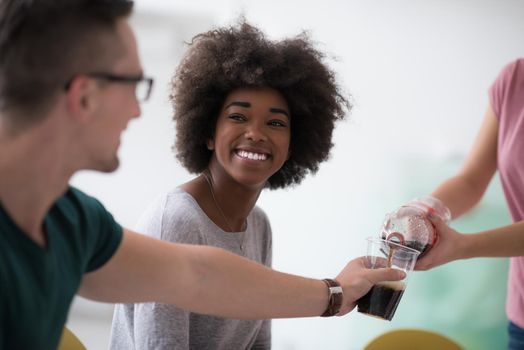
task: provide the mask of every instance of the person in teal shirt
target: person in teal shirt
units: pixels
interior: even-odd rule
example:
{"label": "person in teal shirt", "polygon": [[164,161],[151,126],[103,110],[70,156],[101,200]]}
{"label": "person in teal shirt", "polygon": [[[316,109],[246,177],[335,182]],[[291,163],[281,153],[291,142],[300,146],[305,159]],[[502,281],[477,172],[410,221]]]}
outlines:
{"label": "person in teal shirt", "polygon": [[120,227],[97,200],[68,185],[71,176],[81,168],[111,173],[119,167],[117,152],[121,133],[130,121],[140,115],[139,101],[148,99],[153,80],[145,77],[140,62],[133,33],[127,21],[134,3],[123,0],[0,0],[0,349],[53,349],[57,347],[72,299],[75,294],[97,301],[128,303],[153,301],[173,304],[194,312],[243,319],[266,319],[270,318],[343,315],[353,309],[357,300],[379,281],[402,279],[402,273],[390,269],[372,270],[365,269],[363,257],[351,260],[334,279],[312,279],[278,272],[218,248],[170,243],[141,235]]}

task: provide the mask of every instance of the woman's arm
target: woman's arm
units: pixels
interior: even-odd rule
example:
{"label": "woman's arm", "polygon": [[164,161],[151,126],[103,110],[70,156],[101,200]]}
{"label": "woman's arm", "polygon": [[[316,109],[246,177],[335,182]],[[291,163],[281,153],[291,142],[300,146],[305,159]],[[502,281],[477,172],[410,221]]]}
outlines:
{"label": "woman's arm", "polygon": [[427,270],[454,260],[465,259],[477,257],[501,257],[524,256],[524,221],[519,222],[498,228],[471,234],[461,234],[448,226],[437,218],[432,218],[433,221],[439,233],[439,240],[436,246],[431,249],[424,257],[417,261],[416,270]]}
{"label": "woman's arm", "polygon": [[488,106],[484,119],[473,146],[466,159],[462,168],[456,176],[450,178],[442,183],[431,195],[441,200],[451,211],[452,218],[456,218],[470,209],[480,200],[496,171],[497,167],[497,155],[498,121],[491,107],[492,106]]}
{"label": "woman's arm", "polygon": [[[462,168],[457,175],[443,182],[431,195],[439,199],[450,209],[453,218],[457,218],[470,209],[481,199],[497,169],[497,145],[499,124],[496,116],[492,108],[488,106],[484,119],[473,146],[466,159]],[[433,218],[439,237],[437,244],[422,258],[417,262],[416,269],[421,270],[426,270],[454,260],[485,256],[505,256],[524,255],[524,248],[518,243],[519,239],[524,242],[523,226],[519,223],[500,228],[479,233],[463,235],[452,229],[436,218]]]}

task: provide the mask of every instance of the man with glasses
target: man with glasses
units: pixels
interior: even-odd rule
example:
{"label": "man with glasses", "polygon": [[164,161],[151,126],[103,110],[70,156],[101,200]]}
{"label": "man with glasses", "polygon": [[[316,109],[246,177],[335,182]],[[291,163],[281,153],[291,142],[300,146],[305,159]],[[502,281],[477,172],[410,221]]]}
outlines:
{"label": "man with glasses", "polygon": [[[139,102],[144,102],[148,100],[151,94],[153,83],[154,82],[153,78],[147,77],[140,75],[132,76],[134,75],[118,75],[110,73],[102,73],[98,72],[96,73],[92,73],[84,74],[90,77],[95,78],[109,82],[116,82],[134,84],[135,86],[135,93],[136,97]],[[71,79],[65,86],[65,90],[68,90],[73,79]]]}
{"label": "man with glasses", "polygon": [[399,272],[388,269],[374,271],[365,269],[362,257],[351,261],[335,279],[323,281],[280,273],[219,249],[205,246],[180,245],[152,239],[120,227],[97,200],[68,185],[70,177],[81,168],[109,172],[118,168],[119,138],[129,121],[140,114],[139,100],[147,100],[153,81],[144,77],[138,56],[135,40],[127,21],[133,2],[121,0],[0,0],[0,349],[53,349],[57,346],[73,296],[77,293],[93,300],[125,303],[154,301],[174,304],[195,312],[245,319],[341,315],[350,311],[358,298],[364,295],[374,283],[385,280],[397,280],[403,277]]}

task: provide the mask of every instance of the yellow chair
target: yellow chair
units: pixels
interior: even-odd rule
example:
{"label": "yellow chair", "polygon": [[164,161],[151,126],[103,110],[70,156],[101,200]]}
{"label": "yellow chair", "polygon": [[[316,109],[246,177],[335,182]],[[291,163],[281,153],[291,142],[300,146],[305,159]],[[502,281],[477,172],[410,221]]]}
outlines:
{"label": "yellow chair", "polygon": [[454,341],[444,336],[434,332],[420,329],[400,329],[396,330],[390,331],[378,336],[365,346],[363,350],[464,350],[464,348]]}
{"label": "yellow chair", "polygon": [[86,348],[82,343],[76,336],[75,334],[70,331],[67,327],[64,327],[64,328],[59,345],[57,350],[86,350]]}

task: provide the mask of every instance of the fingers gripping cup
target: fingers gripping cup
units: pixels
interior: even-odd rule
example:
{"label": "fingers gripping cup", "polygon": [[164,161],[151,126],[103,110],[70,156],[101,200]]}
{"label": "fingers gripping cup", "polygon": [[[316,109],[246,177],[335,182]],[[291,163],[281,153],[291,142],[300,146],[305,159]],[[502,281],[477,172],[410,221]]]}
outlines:
{"label": "fingers gripping cup", "polygon": [[406,273],[406,277],[403,281],[385,282],[380,282],[373,286],[368,293],[358,300],[357,304],[358,312],[390,321],[393,317],[405,290],[408,276],[413,269],[419,254],[419,251],[388,240],[377,238],[368,238],[368,249],[366,257],[366,268],[376,269],[388,267],[401,270]]}

